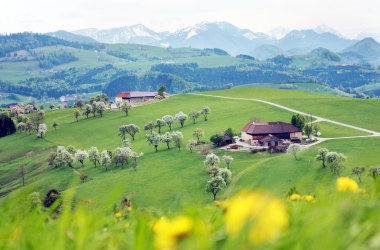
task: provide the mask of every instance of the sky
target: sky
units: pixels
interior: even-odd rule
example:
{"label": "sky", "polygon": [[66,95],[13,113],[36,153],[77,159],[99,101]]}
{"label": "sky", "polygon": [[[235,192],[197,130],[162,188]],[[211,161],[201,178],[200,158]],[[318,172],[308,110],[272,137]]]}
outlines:
{"label": "sky", "polygon": [[252,30],[265,32],[280,26],[292,29],[300,29],[313,28],[321,24],[329,26],[352,39],[362,32],[380,34],[380,0],[374,0],[105,0],[101,1],[97,0],[0,0],[5,2],[0,9],[0,33],[10,33],[26,31],[43,33],[60,29],[70,31],[86,28],[94,28],[103,29],[126,26],[136,24],[143,24],[156,31],[171,31],[193,25],[203,21],[227,21],[241,28],[247,28]]}

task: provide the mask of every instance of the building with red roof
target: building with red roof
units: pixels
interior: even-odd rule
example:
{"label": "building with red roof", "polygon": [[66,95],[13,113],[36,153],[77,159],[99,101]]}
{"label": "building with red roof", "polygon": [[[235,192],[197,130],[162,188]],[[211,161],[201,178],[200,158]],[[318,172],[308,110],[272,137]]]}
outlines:
{"label": "building with red roof", "polygon": [[297,142],[301,141],[302,137],[302,131],[296,127],[291,124],[279,121],[277,122],[259,123],[251,122],[245,125],[242,131],[242,139],[250,143],[254,141],[262,142],[266,142],[269,140],[273,141],[284,140],[297,141]]}
{"label": "building with red roof", "polygon": [[120,92],[115,98],[115,102],[133,102],[133,103],[149,101],[149,100],[153,100],[158,94],[157,92],[148,92],[136,91],[132,91],[130,92]]}

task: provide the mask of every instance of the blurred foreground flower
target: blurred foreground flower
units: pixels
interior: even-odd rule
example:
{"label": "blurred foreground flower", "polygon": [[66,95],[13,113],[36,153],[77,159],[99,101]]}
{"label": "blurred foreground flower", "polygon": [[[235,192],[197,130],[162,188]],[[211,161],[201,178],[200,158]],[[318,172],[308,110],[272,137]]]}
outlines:
{"label": "blurred foreground flower", "polygon": [[243,192],[222,203],[226,210],[225,215],[225,221],[228,234],[236,237],[244,227],[249,223],[249,239],[252,244],[258,244],[272,239],[279,235],[288,225],[289,219],[284,203],[280,200],[271,196],[264,192],[258,191],[260,192]]}
{"label": "blurred foreground flower", "polygon": [[337,190],[341,192],[345,192],[347,191],[357,193],[355,192],[359,192],[359,187],[357,183],[352,179],[348,177],[341,177],[337,179],[336,184]]}
{"label": "blurred foreground flower", "polygon": [[170,220],[165,217],[161,217],[158,221],[154,223],[153,228],[155,235],[155,245],[157,249],[170,249],[174,247],[180,239],[184,238],[189,234],[193,227],[193,221],[189,218],[185,216],[179,216],[171,220]]}
{"label": "blurred foreground flower", "polygon": [[313,202],[314,200],[314,196],[310,195],[307,195],[303,196],[303,199],[308,202]]}
{"label": "blurred foreground flower", "polygon": [[289,199],[292,201],[296,201],[301,199],[301,195],[295,193],[291,195],[290,195]]}

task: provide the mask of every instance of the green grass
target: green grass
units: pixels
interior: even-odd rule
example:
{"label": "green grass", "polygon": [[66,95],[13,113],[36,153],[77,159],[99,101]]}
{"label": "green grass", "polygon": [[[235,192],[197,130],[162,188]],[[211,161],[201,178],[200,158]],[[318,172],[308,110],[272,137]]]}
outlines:
{"label": "green grass", "polygon": [[[172,129],[182,131],[187,142],[195,128],[202,128],[206,134],[205,140],[231,126],[237,133],[252,117],[260,117],[262,121],[290,121],[291,113],[265,104],[242,100],[235,100],[189,95],[175,95],[163,101],[143,105],[131,110],[128,118],[122,111],[107,111],[102,118],[81,118],[79,122],[74,122],[73,109],[46,111],[46,119],[49,129],[44,139],[37,139],[35,135],[20,133],[0,139],[0,193],[14,190],[9,196],[0,199],[0,225],[7,230],[0,230],[0,248],[22,249],[29,248],[45,249],[51,247],[41,240],[56,239],[56,249],[105,249],[134,248],[138,243],[143,250],[152,248],[153,237],[150,227],[152,221],[161,215],[173,216],[179,214],[185,214],[196,221],[196,230],[188,242],[183,242],[182,249],[222,249],[251,248],[243,244],[244,238],[235,241],[230,238],[224,240],[223,213],[210,206],[213,197],[204,191],[205,184],[209,178],[203,165],[203,156],[198,153],[191,153],[184,148],[179,151],[174,149],[168,150],[164,144],[160,144],[158,154],[144,139],[145,130],[137,135],[132,147],[134,151],[144,152],[136,172],[129,167],[111,167],[107,172],[100,167],[94,168],[87,160],[83,171],[91,178],[81,185],[77,174],[67,168],[50,169],[47,165],[48,154],[59,145],[73,145],[78,148],[87,149],[93,146],[103,149],[113,150],[122,144],[117,132],[120,125],[134,123],[142,128],[145,123],[167,114],[197,110],[206,104],[212,111],[207,122],[200,118],[194,126],[188,119],[183,129],[176,123]],[[376,223],[379,214],[370,212],[378,205],[378,200],[373,191],[373,181],[367,173],[369,168],[379,165],[380,138],[358,138],[327,141],[299,154],[297,160],[287,154],[229,152],[235,159],[231,166],[233,177],[231,184],[218,195],[218,199],[226,199],[244,189],[265,190],[284,202],[290,215],[290,223],[286,232],[277,241],[260,247],[284,249],[307,247],[305,242],[316,242],[315,235],[324,241],[322,245],[315,245],[318,250],[322,246],[326,249],[343,248],[366,245],[354,231],[352,240],[342,240],[347,228],[356,227],[368,240],[377,234],[371,229]],[[377,106],[361,100],[320,95],[303,92],[260,89],[233,89],[233,90],[213,92],[219,95],[266,99],[305,111],[303,108],[317,109],[317,115],[333,119],[348,119],[364,111],[374,116],[364,127],[376,127]],[[352,167],[362,166],[366,169],[361,187],[369,191],[367,196],[343,196],[335,192],[335,177],[314,158],[320,147],[343,153],[348,157],[342,176],[351,176]],[[39,191],[42,195],[52,187],[63,191],[65,208],[63,214],[56,220],[46,220],[47,211],[42,210],[32,211],[28,202],[19,202],[32,191]],[[112,209],[125,195],[133,200],[134,213],[125,219],[115,220]],[[329,137],[360,135],[358,131],[322,122],[321,126],[323,135]],[[310,204],[287,202],[286,193],[294,186],[300,193],[316,195],[318,202]],[[21,187],[16,171],[23,165],[27,171],[25,187]],[[60,125],[56,131],[50,125],[55,121]],[[227,152],[216,150],[217,155],[221,156]],[[198,223],[204,223],[210,227],[203,227]],[[326,228],[335,229],[327,233]],[[169,128],[163,127],[165,133]],[[223,239],[217,243],[215,239]]]}
{"label": "green grass", "polygon": [[326,122],[319,122],[319,124],[321,128],[321,133],[322,133],[321,137],[328,138],[342,137],[361,136],[369,135],[368,133],[350,128],[341,126],[334,124]]}
{"label": "green grass", "polygon": [[[342,96],[347,95],[347,94],[332,88],[328,86],[324,86],[319,84],[313,83],[289,83],[289,85],[293,85],[295,88],[294,90],[306,91],[307,92],[326,94],[333,95]],[[285,84],[269,83],[253,83],[249,84],[246,84],[234,87],[237,88],[270,88],[279,89]]]}
{"label": "green grass", "polygon": [[380,100],[376,100],[372,99],[368,100],[360,99],[356,99],[345,97],[335,97],[328,95],[310,93],[302,91],[293,91],[261,89],[248,88],[246,89],[235,89],[210,92],[207,94],[231,97],[248,98],[255,98],[269,101],[315,115],[345,123],[377,131],[380,131]]}

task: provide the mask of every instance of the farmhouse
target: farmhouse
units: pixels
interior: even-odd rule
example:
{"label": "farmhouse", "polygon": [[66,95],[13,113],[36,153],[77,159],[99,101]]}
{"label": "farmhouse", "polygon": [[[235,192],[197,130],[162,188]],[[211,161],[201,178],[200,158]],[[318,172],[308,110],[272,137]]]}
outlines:
{"label": "farmhouse", "polygon": [[275,122],[261,123],[249,122],[242,130],[242,140],[247,142],[250,144],[260,143],[261,145],[268,146],[276,146],[281,142],[279,141],[287,140],[295,142],[300,142],[302,138],[302,131],[296,127],[290,124],[283,122]]}
{"label": "farmhouse", "polygon": [[149,100],[153,100],[158,94],[157,92],[147,92],[134,91],[130,92],[120,92],[115,98],[115,102],[131,102],[135,103],[149,101]]}

